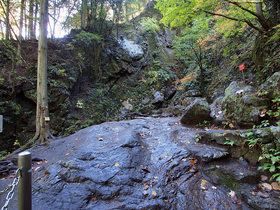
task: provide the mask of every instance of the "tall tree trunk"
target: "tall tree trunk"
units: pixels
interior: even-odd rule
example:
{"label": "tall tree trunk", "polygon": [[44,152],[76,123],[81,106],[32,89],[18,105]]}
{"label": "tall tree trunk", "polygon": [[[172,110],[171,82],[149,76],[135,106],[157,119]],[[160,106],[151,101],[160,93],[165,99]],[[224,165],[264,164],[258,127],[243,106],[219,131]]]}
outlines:
{"label": "tall tree trunk", "polygon": [[81,13],[81,27],[83,30],[86,26],[87,12],[87,8],[88,10],[87,5],[87,0],[82,0]]}
{"label": "tall tree trunk", "polygon": [[19,32],[19,36],[18,51],[18,56],[21,56],[21,48],[23,36],[22,37],[23,23],[23,17],[24,7],[25,1],[23,0],[21,0],[20,13],[20,21]]}
{"label": "tall tree trunk", "polygon": [[10,6],[10,1],[8,0],[6,2],[6,18],[5,22],[6,26],[6,39],[9,40],[10,38],[10,24],[9,20]]}
{"label": "tall tree trunk", "polygon": [[29,38],[32,40],[36,39],[35,38],[34,23],[34,0],[30,0],[29,7],[29,16],[28,20],[29,18],[28,30]]}
{"label": "tall tree trunk", "polygon": [[256,11],[258,16],[258,20],[259,22],[265,30],[266,31],[270,30],[271,29],[271,25],[269,23],[265,18],[263,14],[262,6],[262,2],[257,2],[256,5]]}
{"label": "tall tree trunk", "polygon": [[34,21],[33,26],[34,24],[34,30],[33,28],[34,34],[34,39],[36,39],[36,31],[37,21],[38,11],[37,13],[38,9],[38,3],[35,2],[35,8]]}
{"label": "tall tree trunk", "polygon": [[48,140],[51,136],[49,129],[49,111],[48,107],[47,84],[47,34],[48,12],[48,0],[40,0],[40,29],[38,49],[38,57],[37,80],[37,99],[36,122],[36,131],[35,136],[32,141],[39,140],[39,143],[48,142]]}

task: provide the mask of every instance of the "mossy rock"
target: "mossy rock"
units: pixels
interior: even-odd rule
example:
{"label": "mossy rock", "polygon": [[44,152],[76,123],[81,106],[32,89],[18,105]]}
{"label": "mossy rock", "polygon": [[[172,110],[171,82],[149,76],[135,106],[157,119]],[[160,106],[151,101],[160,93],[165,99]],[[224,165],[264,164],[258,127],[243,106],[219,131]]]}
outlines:
{"label": "mossy rock", "polygon": [[244,83],[235,81],[228,86],[225,91],[225,95],[221,102],[223,110],[226,110],[226,113],[231,120],[236,122],[239,126],[244,127],[251,127],[256,124],[259,124],[260,120],[259,112],[269,106],[269,99],[260,97],[256,95],[257,90],[253,87],[244,85]]}
{"label": "mossy rock", "polygon": [[270,92],[269,93],[268,95],[270,99],[274,99],[278,97],[279,95],[280,97],[280,72],[278,72],[274,73],[270,78],[269,77],[265,84],[266,89]]}
{"label": "mossy rock", "polygon": [[205,99],[201,98],[198,98],[190,104],[186,109],[186,111],[183,115],[180,121],[181,121],[182,124],[191,125],[195,125],[199,123],[203,123],[205,121],[209,121],[211,120],[210,115],[210,107],[208,103]]}

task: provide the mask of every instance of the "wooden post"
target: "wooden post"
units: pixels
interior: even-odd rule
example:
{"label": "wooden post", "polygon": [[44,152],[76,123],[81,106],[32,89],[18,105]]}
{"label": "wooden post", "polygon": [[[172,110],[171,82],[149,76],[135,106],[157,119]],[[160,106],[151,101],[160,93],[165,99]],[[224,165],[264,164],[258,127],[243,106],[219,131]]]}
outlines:
{"label": "wooden post", "polygon": [[3,131],[3,115],[0,115],[0,133],[4,132]]}
{"label": "wooden post", "polygon": [[32,167],[31,169],[32,164],[31,153],[27,151],[23,151],[25,152],[21,152],[18,156],[18,168],[20,169],[21,175],[21,176],[18,187],[18,210],[31,210],[32,208],[32,176],[31,178],[32,172]]}

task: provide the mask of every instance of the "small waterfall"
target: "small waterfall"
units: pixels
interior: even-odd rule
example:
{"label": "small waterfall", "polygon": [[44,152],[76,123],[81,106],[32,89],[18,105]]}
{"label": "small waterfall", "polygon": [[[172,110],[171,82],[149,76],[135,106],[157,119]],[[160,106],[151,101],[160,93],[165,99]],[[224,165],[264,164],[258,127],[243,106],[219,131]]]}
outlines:
{"label": "small waterfall", "polygon": [[126,50],[131,57],[138,57],[143,55],[144,53],[141,46],[135,43],[134,42],[123,37],[119,39],[118,38],[118,42],[124,50]]}

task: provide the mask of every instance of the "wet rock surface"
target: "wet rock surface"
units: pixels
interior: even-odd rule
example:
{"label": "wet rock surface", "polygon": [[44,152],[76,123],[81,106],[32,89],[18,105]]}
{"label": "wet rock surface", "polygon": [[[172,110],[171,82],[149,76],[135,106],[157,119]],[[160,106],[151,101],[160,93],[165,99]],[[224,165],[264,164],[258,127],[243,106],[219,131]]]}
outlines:
{"label": "wet rock surface", "polygon": [[[53,141],[48,146],[37,147],[31,150],[33,157],[42,160],[40,164],[33,167],[33,209],[196,209],[276,209],[280,208],[278,196],[270,196],[271,192],[258,192],[252,194],[255,185],[260,182],[260,176],[255,167],[251,166],[245,161],[231,159],[227,148],[221,148],[196,142],[197,134],[202,130],[180,126],[179,118],[154,118],[148,117],[135,119],[129,121],[109,122],[86,128],[69,137]],[[17,209],[17,193],[8,207],[11,209]],[[12,180],[7,178],[0,181],[0,189],[4,188]],[[4,205],[5,195],[0,195],[0,205]],[[264,198],[264,193],[269,193],[269,197]],[[231,190],[237,193],[232,196]]]}

